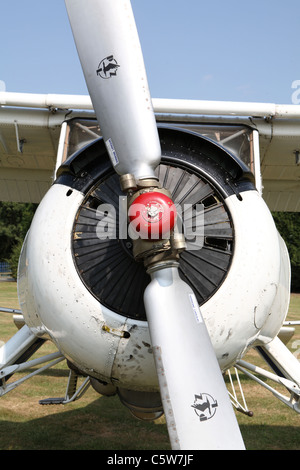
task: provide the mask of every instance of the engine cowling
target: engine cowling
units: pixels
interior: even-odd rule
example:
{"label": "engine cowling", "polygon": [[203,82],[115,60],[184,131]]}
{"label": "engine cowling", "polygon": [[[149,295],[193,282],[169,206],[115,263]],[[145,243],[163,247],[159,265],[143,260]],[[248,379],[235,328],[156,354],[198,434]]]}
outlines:
{"label": "engine cowling", "polygon": [[[111,167],[103,141],[99,139],[71,157],[59,170],[57,179],[39,206],[24,244],[20,260],[18,278],[20,305],[27,324],[38,336],[48,335],[74,367],[101,383],[127,390],[155,392],[159,390],[143,301],[143,292],[150,279],[143,265],[134,260],[130,238],[126,235],[127,221],[119,210],[124,201],[117,176]],[[270,340],[277,335],[288,310],[290,274],[288,252],[277,231],[270,212],[255,188],[248,168],[226,150],[210,140],[188,132],[162,128],[160,134],[163,157],[156,174],[163,187],[170,191],[177,207],[190,206],[185,229],[189,227],[191,236],[187,241],[187,250],[180,255],[180,275],[193,289],[209,332],[221,369],[226,370],[252,346]],[[203,209],[201,213],[197,212],[198,205]]]}

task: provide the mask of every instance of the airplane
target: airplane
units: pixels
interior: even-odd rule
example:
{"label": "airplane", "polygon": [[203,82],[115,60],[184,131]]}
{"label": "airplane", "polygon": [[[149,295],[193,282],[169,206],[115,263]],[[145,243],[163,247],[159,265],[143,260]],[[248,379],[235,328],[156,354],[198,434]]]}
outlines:
{"label": "airplane", "polygon": [[[293,333],[286,319],[290,297],[290,263],[287,249],[274,224],[271,211],[300,211],[299,125],[300,105],[151,99],[141,48],[130,1],[88,0],[64,0],[90,96],[41,95],[0,92],[1,200],[40,203],[21,251],[18,273],[18,292],[20,307],[15,319],[19,329],[0,349],[0,397],[10,392],[33,376],[65,360],[70,368],[65,398],[42,399],[41,404],[66,404],[79,398],[91,386],[102,395],[117,395],[137,418],[154,420],[165,413],[172,450],[245,449],[224,376],[232,367],[249,375],[296,412],[300,412],[300,364],[281,339]],[[244,356],[252,348],[258,349],[272,371],[245,362]],[[33,355],[47,339],[56,346],[58,352],[32,359]],[[262,377],[285,387],[285,396],[263,381]],[[17,371],[29,371],[20,379],[12,379]],[[77,379],[82,376],[85,380],[77,388]]]}

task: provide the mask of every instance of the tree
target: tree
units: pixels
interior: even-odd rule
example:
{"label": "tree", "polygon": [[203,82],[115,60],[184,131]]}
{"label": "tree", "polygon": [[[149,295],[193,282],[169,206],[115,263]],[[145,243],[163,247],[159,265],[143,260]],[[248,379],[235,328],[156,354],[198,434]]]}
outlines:
{"label": "tree", "polygon": [[289,252],[291,264],[292,277],[291,282],[291,288],[292,292],[300,292],[300,213],[294,213],[274,212],[273,216],[278,230],[285,242],[287,246]]}

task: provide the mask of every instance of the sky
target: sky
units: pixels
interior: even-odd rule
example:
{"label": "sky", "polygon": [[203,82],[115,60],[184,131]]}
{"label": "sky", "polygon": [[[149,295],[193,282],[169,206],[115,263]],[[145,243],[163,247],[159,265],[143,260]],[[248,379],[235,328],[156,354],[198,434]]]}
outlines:
{"label": "sky", "polygon": [[[169,98],[234,101],[267,102],[282,104],[300,104],[300,39],[299,30],[300,0],[208,0],[131,0],[142,46],[151,94],[153,98]],[[65,7],[64,0],[2,0],[0,36],[0,91],[35,93],[87,94],[87,89],[77,54]]]}

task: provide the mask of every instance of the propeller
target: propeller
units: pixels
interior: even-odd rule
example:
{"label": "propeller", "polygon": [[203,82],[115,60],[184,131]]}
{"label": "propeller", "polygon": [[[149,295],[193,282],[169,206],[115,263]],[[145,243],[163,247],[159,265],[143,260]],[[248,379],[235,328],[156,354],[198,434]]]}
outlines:
{"label": "propeller", "polygon": [[119,175],[131,173],[138,179],[154,176],[154,168],[159,164],[161,152],[143,58],[130,1],[110,0],[66,0],[66,4],[70,22],[86,82],[96,115],[100,124],[103,137],[110,157],[115,170]]}
{"label": "propeller", "polygon": [[[193,291],[179,276],[177,258],[161,258],[159,262],[150,263],[148,271],[152,279],[144,294],[145,307],[158,375],[160,390],[172,448],[177,449],[244,449],[244,445],[217,359]],[[154,181],[155,169],[160,162],[160,144],[139,40],[131,5],[129,0],[65,0],[72,30],[91,99],[115,171],[122,177],[129,174],[137,181]],[[148,225],[160,217],[160,204],[169,204],[168,195],[150,191],[150,203],[142,209],[148,218]]]}

